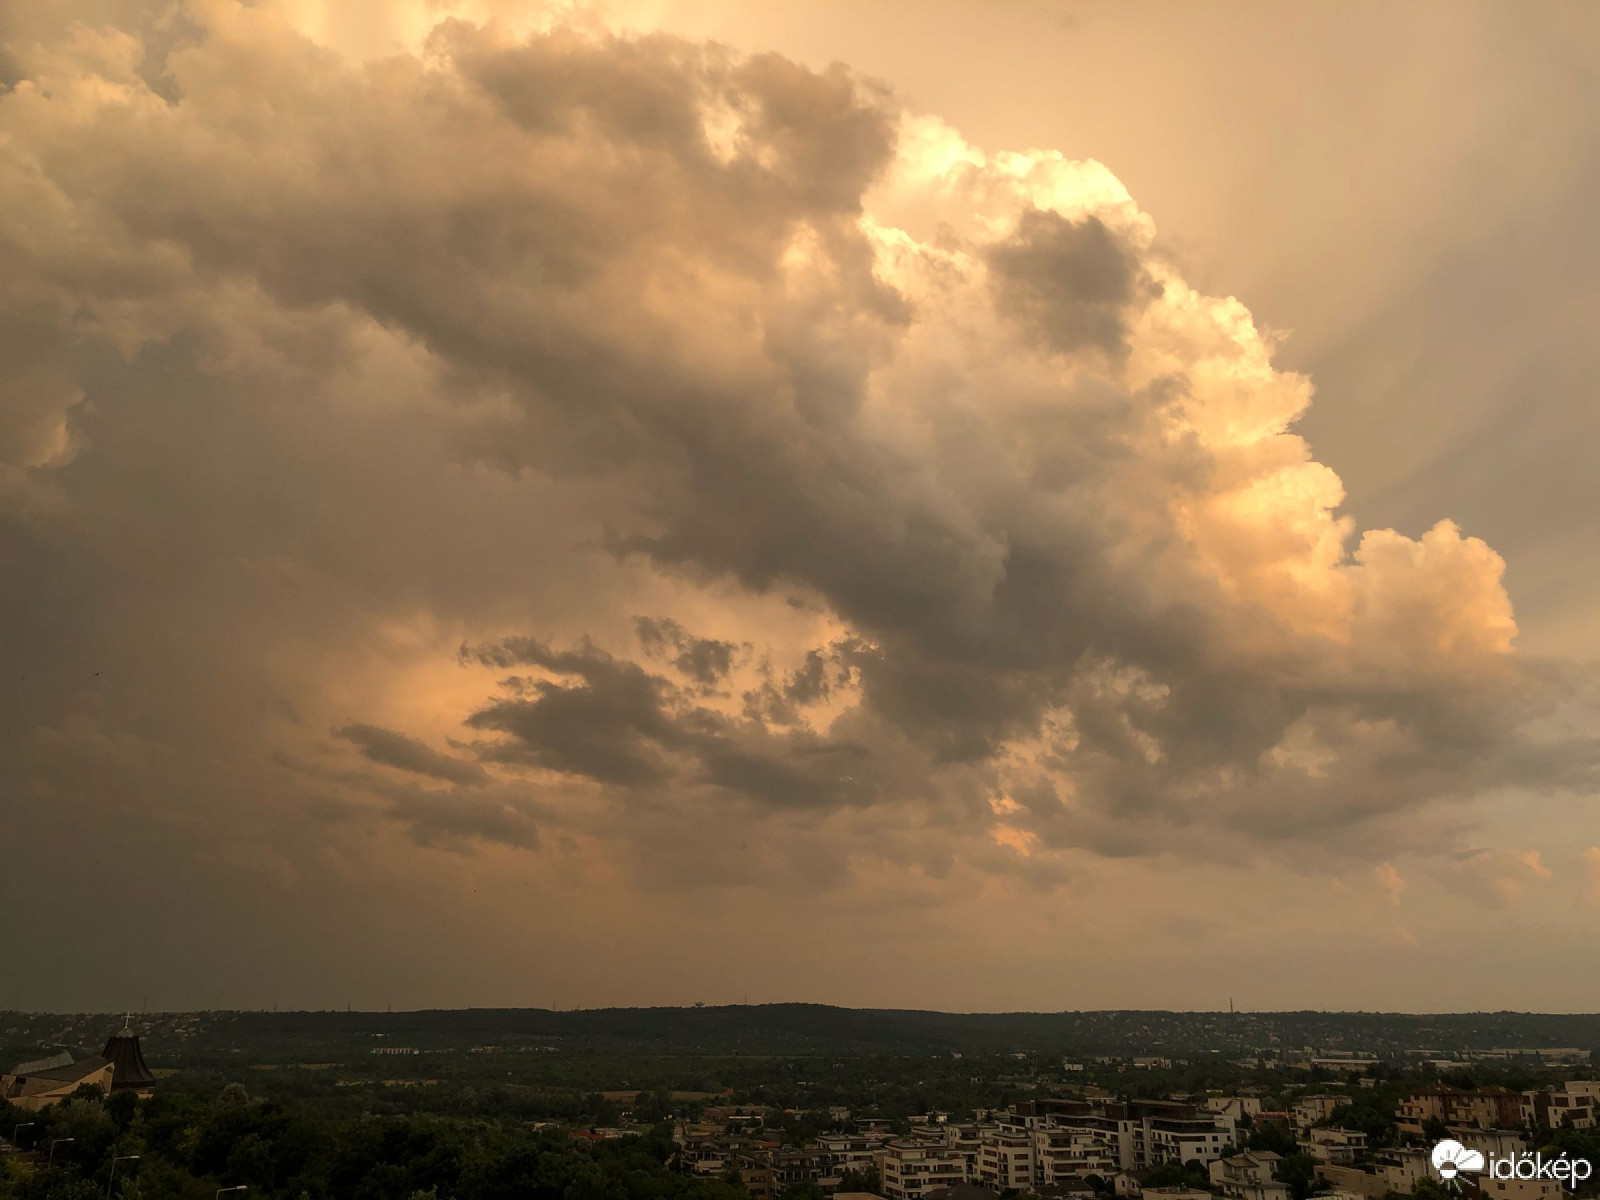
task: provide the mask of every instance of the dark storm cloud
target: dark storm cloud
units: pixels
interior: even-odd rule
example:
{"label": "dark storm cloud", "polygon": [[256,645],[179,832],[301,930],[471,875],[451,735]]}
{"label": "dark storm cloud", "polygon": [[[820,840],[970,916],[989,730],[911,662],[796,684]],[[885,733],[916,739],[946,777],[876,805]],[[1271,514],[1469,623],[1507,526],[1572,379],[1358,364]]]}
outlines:
{"label": "dark storm cloud", "polygon": [[531,639],[517,639],[473,651],[478,661],[495,666],[534,665],[577,680],[571,684],[514,677],[510,681],[515,694],[472,714],[466,722],[473,729],[507,734],[508,738],[482,751],[486,760],[539,766],[607,783],[636,787],[665,782],[673,773],[669,756],[684,749],[688,736],[668,707],[673,693],[667,680],[647,674],[641,667],[587,646],[575,651],[556,652]]}
{"label": "dark storm cloud", "polygon": [[421,846],[457,850],[468,848],[475,842],[490,842],[523,849],[536,848],[540,843],[537,826],[529,816],[512,805],[474,796],[428,792],[414,792],[395,799],[389,807],[389,814],[403,825],[411,839]]}
{"label": "dark storm cloud", "polygon": [[[772,728],[747,708],[744,718],[733,718],[695,702],[696,692],[589,645],[561,652],[531,639],[512,639],[466,652],[475,660],[495,667],[534,666],[555,674],[555,680],[510,676],[504,681],[505,696],[467,718],[470,728],[505,735],[478,748],[486,762],[539,767],[633,790],[720,789],[763,804],[819,808],[870,803],[880,793],[882,768],[869,749],[845,736],[821,736],[805,729]],[[658,623],[647,620],[641,628],[655,631]]]}
{"label": "dark storm cloud", "polygon": [[759,686],[743,692],[743,711],[750,718],[778,725],[791,725],[800,720],[805,708],[826,701],[837,692],[859,681],[859,665],[872,651],[857,639],[845,639],[826,648],[807,650],[800,666],[776,679],[769,668],[764,668]]}
{"label": "dark storm cloud", "polygon": [[999,307],[1020,322],[1039,343],[1066,354],[1093,346],[1117,354],[1126,348],[1126,311],[1140,298],[1159,294],[1159,287],[1150,280],[1136,254],[1096,216],[1072,222],[1053,211],[1024,212],[1012,237],[988,251]]}
{"label": "dark storm cloud", "polygon": [[733,664],[733,657],[739,647],[731,642],[693,636],[671,619],[654,619],[642,617],[636,620],[636,628],[640,642],[647,655],[658,655],[666,652],[669,647],[678,652],[672,661],[675,667],[688,678],[708,688],[720,683],[728,674]]}
{"label": "dark storm cloud", "polygon": [[419,740],[398,732],[364,724],[351,724],[335,730],[335,735],[358,746],[365,757],[374,762],[449,782],[467,785],[483,783],[488,778],[481,767],[435,750]]}
{"label": "dark storm cloud", "polygon": [[[136,685],[59,705],[12,740],[102,746],[109,759],[178,761],[197,727],[248,762],[257,736],[298,743],[337,725],[347,754],[454,785],[381,808],[428,845],[450,837],[534,845],[531,822],[495,788],[574,793],[601,815],[668,806],[714,840],[726,802],[807,818],[882,812],[881,845],[925,865],[967,854],[997,870],[1042,849],[1134,854],[1194,847],[1194,830],[1242,843],[1311,837],[1510,785],[1588,789],[1594,755],[1576,740],[1553,767],[1528,732],[1570,694],[1519,659],[1498,555],[1444,522],[1420,538],[1353,530],[1336,478],[1290,430],[1311,396],[1236,302],[1199,296],[1157,254],[1148,222],[1105,169],[1043,151],[994,158],[902,119],[889,95],[853,75],[674,39],[442,23],[421,51],[358,66],[309,43],[257,8],[218,4],[201,31],[162,46],[165,92],[150,89],[137,37],[91,29],[16,67],[37,77],[0,99],[7,226],[0,234],[0,297],[8,322],[0,500],[16,539],[69,545],[86,560],[96,636]],[[409,657],[465,638],[464,669],[502,673],[500,690],[474,700]],[[632,625],[644,652],[625,648],[627,617],[663,594],[682,609]],[[472,763],[437,751],[463,722],[477,736]]]}

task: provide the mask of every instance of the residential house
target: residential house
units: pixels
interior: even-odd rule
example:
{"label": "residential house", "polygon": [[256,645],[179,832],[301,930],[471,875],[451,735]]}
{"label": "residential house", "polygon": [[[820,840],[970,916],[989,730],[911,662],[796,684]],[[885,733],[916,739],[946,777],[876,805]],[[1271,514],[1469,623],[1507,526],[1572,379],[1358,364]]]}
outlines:
{"label": "residential house", "polygon": [[1383,1182],[1386,1190],[1410,1194],[1421,1179],[1434,1179],[1428,1149],[1406,1147],[1384,1149],[1376,1155],[1376,1174]]}
{"label": "residential house", "polygon": [[1303,1134],[1315,1126],[1330,1119],[1334,1112],[1351,1104],[1350,1097],[1344,1094],[1316,1094],[1302,1097],[1291,1106],[1291,1113],[1295,1128]]}
{"label": "residential house", "polygon": [[1231,1200],[1289,1200],[1289,1186],[1276,1179],[1276,1170],[1282,1158],[1272,1151],[1245,1151],[1237,1155],[1218,1159],[1210,1163],[1208,1168],[1213,1189]]}
{"label": "residential house", "polygon": [[1303,1140],[1306,1150],[1320,1163],[1341,1166],[1350,1166],[1367,1151],[1367,1134],[1360,1131],[1336,1127],[1311,1128]]}

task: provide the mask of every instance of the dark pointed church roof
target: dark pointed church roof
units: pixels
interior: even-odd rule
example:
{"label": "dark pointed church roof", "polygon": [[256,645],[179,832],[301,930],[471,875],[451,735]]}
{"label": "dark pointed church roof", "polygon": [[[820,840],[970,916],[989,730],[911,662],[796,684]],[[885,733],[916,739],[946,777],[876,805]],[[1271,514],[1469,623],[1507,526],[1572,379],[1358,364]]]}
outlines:
{"label": "dark pointed church roof", "polygon": [[156,1078],[146,1065],[141,1052],[139,1037],[125,1027],[122,1033],[114,1035],[109,1039],[102,1053],[103,1058],[113,1064],[112,1091],[134,1088],[148,1088],[156,1082]]}

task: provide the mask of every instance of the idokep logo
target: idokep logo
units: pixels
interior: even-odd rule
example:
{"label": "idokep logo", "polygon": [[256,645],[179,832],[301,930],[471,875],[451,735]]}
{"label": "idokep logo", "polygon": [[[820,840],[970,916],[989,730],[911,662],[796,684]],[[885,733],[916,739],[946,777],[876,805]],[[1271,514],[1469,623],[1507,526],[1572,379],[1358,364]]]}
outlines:
{"label": "idokep logo", "polygon": [[1460,1187],[1455,1181],[1462,1173],[1487,1173],[1492,1179],[1551,1180],[1574,1190],[1592,1174],[1592,1163],[1585,1158],[1571,1159],[1564,1153],[1548,1158],[1537,1152],[1516,1152],[1509,1154],[1484,1154],[1452,1139],[1445,1139],[1435,1145],[1430,1156],[1432,1166],[1441,1179],[1453,1187]]}
{"label": "idokep logo", "polygon": [[1432,1165],[1443,1181],[1453,1181],[1461,1172],[1482,1172],[1485,1168],[1485,1157],[1482,1152],[1467,1148],[1461,1143],[1452,1139],[1445,1139],[1435,1144],[1430,1157]]}

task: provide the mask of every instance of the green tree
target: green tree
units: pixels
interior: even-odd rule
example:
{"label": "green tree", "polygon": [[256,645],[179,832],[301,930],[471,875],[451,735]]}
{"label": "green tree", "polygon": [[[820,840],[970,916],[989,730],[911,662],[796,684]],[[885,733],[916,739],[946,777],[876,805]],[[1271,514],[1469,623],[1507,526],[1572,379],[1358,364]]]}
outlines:
{"label": "green tree", "polygon": [[126,1132],[133,1124],[138,1112],[138,1098],[136,1093],[130,1090],[114,1091],[105,1103],[106,1110],[115,1123],[119,1131]]}
{"label": "green tree", "polygon": [[857,1192],[879,1194],[881,1189],[881,1180],[879,1170],[874,1162],[861,1169],[849,1168],[842,1172],[837,1190],[843,1192]]}
{"label": "green tree", "polygon": [[1145,1171],[1141,1178],[1141,1185],[1149,1188],[1180,1187],[1209,1189],[1209,1174],[1204,1164],[1194,1160],[1160,1164]]}
{"label": "green tree", "polygon": [[1270,1151],[1286,1158],[1299,1153],[1299,1148],[1294,1136],[1287,1128],[1274,1122],[1262,1122],[1253,1127],[1245,1144],[1248,1149],[1258,1151]]}
{"label": "green tree", "polygon": [[1276,1178],[1289,1186],[1291,1197],[1295,1200],[1307,1200],[1316,1185],[1316,1161],[1310,1154],[1296,1153],[1283,1157],[1280,1161],[1275,1173]]}

